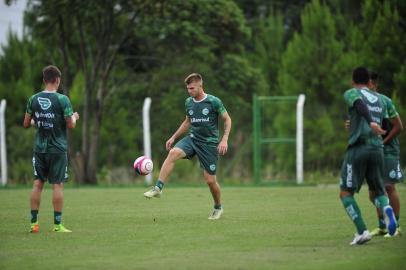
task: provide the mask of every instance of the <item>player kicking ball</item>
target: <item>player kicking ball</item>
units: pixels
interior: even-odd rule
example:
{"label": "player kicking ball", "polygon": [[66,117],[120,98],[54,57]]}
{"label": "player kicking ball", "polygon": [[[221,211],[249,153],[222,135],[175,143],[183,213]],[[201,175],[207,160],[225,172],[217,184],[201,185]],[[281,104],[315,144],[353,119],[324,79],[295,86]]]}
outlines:
{"label": "player kicking ball", "polygon": [[[186,117],[177,130],[166,142],[166,148],[169,152],[161,168],[158,179],[154,187],[143,194],[147,198],[160,197],[165,183],[167,182],[177,160],[185,158],[190,159],[197,155],[201,166],[203,170],[204,179],[208,185],[214,201],[214,209],[208,219],[213,220],[219,219],[224,211],[221,202],[221,194],[220,187],[217,181],[216,174],[218,155],[223,155],[227,152],[228,146],[228,139],[231,128],[231,119],[220,99],[212,95],[206,94],[203,88],[203,80],[201,75],[196,73],[192,73],[184,80],[190,97],[186,99],[185,106]],[[218,121],[219,115],[224,123],[224,133],[220,141],[219,136]],[[188,131],[190,133],[175,144],[176,139]]]}

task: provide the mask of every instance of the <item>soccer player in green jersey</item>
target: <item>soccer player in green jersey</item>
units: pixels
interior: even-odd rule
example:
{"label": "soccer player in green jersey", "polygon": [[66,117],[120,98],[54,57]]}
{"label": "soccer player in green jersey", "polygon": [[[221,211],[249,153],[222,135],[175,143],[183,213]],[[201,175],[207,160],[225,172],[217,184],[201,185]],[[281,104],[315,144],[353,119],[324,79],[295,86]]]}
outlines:
{"label": "soccer player in green jersey", "polygon": [[71,232],[61,223],[63,204],[63,187],[68,178],[67,169],[68,162],[67,153],[67,141],[66,132],[67,128],[74,128],[79,117],[78,113],[73,111],[70,100],[67,96],[57,93],[58,88],[61,80],[61,72],[56,66],[48,66],[43,69],[43,79],[46,89],[32,96],[28,100],[23,125],[26,129],[34,124],[36,131],[32,162],[34,173],[34,181],[30,199],[31,213],[31,225],[30,232],[35,233],[39,232],[38,213],[40,205],[41,195],[45,181],[49,182],[53,188],[54,228],[54,232]]}
{"label": "soccer player in green jersey", "polygon": [[[384,177],[385,189],[388,195],[390,203],[394,211],[398,227],[394,235],[395,236],[400,235],[400,224],[399,220],[400,216],[400,201],[395,184],[403,181],[404,174],[400,166],[400,148],[399,141],[397,137],[403,129],[402,122],[391,99],[384,95],[380,94],[387,107],[388,118],[384,120],[383,128],[388,131],[387,132],[384,137],[383,144],[384,142]],[[386,237],[392,237],[386,230],[384,217],[381,211],[377,207],[378,221],[379,227],[371,231],[371,236],[382,235]],[[378,74],[375,72],[370,72],[370,78],[369,89],[378,92]],[[373,201],[372,195],[371,193],[371,200]]]}
{"label": "soccer player in green jersey", "polygon": [[385,117],[386,108],[382,98],[375,92],[368,89],[369,77],[369,73],[367,69],[363,67],[358,67],[353,72],[352,76],[353,84],[353,88],[348,90],[344,94],[344,98],[349,110],[350,117],[349,140],[347,149],[341,171],[340,192],[340,198],[347,213],[357,229],[355,236],[350,245],[358,245],[366,243],[371,239],[371,235],[364,222],[359,208],[354,197],[354,193],[359,191],[365,178],[376,206],[380,208],[385,217],[385,221],[386,227],[390,235],[394,234],[397,226],[393,210],[389,204],[389,200],[385,193],[383,182],[383,172],[384,168],[383,151],[383,141],[381,136],[386,132],[381,128],[382,122]]}
{"label": "soccer player in green jersey", "polygon": [[[223,208],[221,204],[221,196],[220,187],[217,181],[216,174],[218,154],[223,155],[227,152],[228,146],[228,139],[231,128],[231,119],[220,99],[212,95],[206,94],[203,88],[203,80],[201,75],[196,73],[192,73],[184,80],[190,97],[186,99],[185,106],[186,117],[177,130],[166,142],[166,149],[170,152],[162,165],[156,185],[151,190],[144,193],[146,198],[160,197],[163,187],[174,167],[176,161],[183,158],[191,158],[196,155],[200,162],[205,180],[211,192],[214,202],[214,210],[208,218],[214,220],[220,218],[223,212]],[[218,118],[220,117],[224,123],[224,134],[219,142]],[[188,135],[176,143],[174,147],[175,140],[188,131]]]}

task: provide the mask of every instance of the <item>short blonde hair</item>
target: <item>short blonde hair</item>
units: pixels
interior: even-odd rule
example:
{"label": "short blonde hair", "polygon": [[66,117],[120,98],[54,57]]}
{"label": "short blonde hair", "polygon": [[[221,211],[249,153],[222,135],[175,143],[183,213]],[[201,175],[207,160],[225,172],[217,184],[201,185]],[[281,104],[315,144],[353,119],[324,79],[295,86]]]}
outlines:
{"label": "short blonde hair", "polygon": [[193,73],[189,75],[185,78],[185,80],[184,81],[186,85],[187,85],[193,82],[200,82],[202,86],[203,85],[203,81],[202,76],[198,73]]}

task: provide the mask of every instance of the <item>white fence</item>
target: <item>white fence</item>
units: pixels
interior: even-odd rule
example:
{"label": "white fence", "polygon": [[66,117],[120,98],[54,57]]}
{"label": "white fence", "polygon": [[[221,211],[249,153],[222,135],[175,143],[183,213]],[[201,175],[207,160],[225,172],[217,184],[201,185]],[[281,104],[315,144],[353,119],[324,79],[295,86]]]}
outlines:
{"label": "white fence", "polygon": [[7,184],[8,175],[7,174],[7,156],[6,135],[5,115],[6,107],[6,100],[2,99],[0,103],[0,165],[1,175],[0,184],[4,186],[5,185]]}

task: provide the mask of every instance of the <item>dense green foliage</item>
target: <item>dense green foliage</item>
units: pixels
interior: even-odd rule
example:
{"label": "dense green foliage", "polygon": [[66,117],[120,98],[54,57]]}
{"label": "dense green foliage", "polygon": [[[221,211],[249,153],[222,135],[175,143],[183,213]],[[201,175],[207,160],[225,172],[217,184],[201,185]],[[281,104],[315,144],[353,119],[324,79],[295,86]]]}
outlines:
{"label": "dense green foliage", "polygon": [[[350,87],[352,69],[359,65],[365,65],[382,75],[381,92],[393,97],[402,118],[406,118],[406,53],[404,49],[406,38],[406,11],[404,1],[388,0],[339,1],[333,0],[248,1],[240,0],[187,1],[175,0],[167,1],[119,0],[104,2],[93,0],[73,4],[69,1],[32,1],[26,12],[26,36],[21,40],[10,34],[9,43],[3,46],[0,58],[0,97],[8,100],[7,119],[10,180],[15,183],[31,180],[30,155],[33,130],[23,131],[21,124],[27,98],[41,89],[41,68],[49,63],[61,67],[64,76],[62,91],[70,96],[75,109],[82,114],[81,124],[72,132],[70,152],[76,182],[97,183],[95,172],[101,182],[132,181],[131,162],[143,152],[141,111],[144,97],[152,97],[151,118],[153,158],[158,169],[166,156],[165,143],[184,118],[184,100],[188,96],[182,81],[190,72],[201,72],[204,77],[206,91],[221,98],[233,120],[233,128],[229,143],[229,152],[221,161],[219,175],[226,177],[240,177],[241,181],[250,181],[252,161],[251,139],[252,125],[252,95],[289,95],[306,94],[305,117],[305,170],[309,173],[317,171],[338,171],[346,143],[346,133],[342,127],[346,114],[342,93]],[[280,132],[293,132],[291,120],[285,118],[287,108],[275,111],[268,129]],[[199,173],[196,166],[180,162],[175,178],[191,177],[190,171]],[[285,154],[287,149],[276,150],[276,162],[293,163],[294,156]],[[402,160],[406,161],[406,149],[402,143]],[[78,164],[77,156],[82,156],[83,165]],[[401,134],[401,142],[406,140],[406,134]],[[81,172],[77,169],[83,166],[88,169]]]}
{"label": "dense green foliage", "polygon": [[[222,190],[225,209],[222,219],[215,221],[207,220],[211,207],[211,197],[207,187],[195,188],[174,188],[168,185],[162,198],[147,200],[142,197],[143,188],[70,188],[65,190],[66,205],[62,221],[74,232],[70,234],[58,234],[51,232],[53,217],[50,189],[45,189],[39,214],[40,234],[28,234],[28,214],[27,201],[28,189],[0,189],[0,232],[2,236],[0,256],[0,268],[9,270],[32,269],[89,269],[239,269],[329,270],[356,269],[404,269],[406,246],[406,238],[402,236],[394,239],[375,238],[363,246],[349,247],[355,228],[339,201],[336,188],[292,187],[226,187]],[[362,189],[358,201],[368,228],[373,229],[377,223],[375,211],[368,200],[367,189]],[[406,196],[406,189],[404,185],[398,187],[400,197]],[[406,208],[406,200],[402,200],[402,209]]]}

